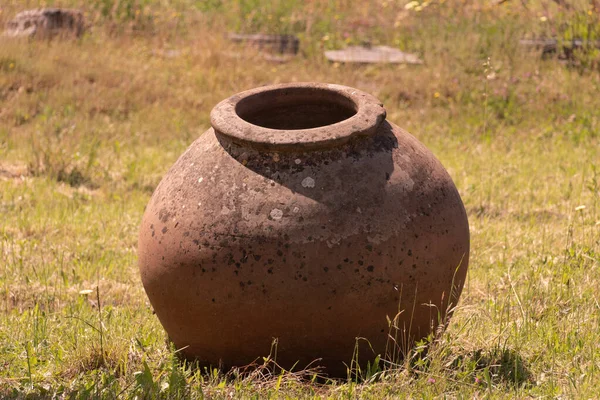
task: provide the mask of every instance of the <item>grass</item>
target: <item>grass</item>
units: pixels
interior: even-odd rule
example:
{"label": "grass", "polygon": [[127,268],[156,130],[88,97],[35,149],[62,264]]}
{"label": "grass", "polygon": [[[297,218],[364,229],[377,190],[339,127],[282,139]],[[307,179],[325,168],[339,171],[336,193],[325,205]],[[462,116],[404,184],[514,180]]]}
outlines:
{"label": "grass", "polygon": [[[404,2],[380,1],[197,1],[68,1],[43,3],[82,7],[94,29],[76,42],[0,41],[0,388],[1,398],[156,398],[250,397],[255,398],[454,397],[459,398],[596,397],[600,379],[600,120],[598,58],[594,51],[579,54],[569,63],[546,59],[517,46],[519,38],[553,34],[567,38],[574,34],[594,40],[600,11],[581,1],[568,10],[548,1],[508,2],[498,6],[484,1],[436,1],[419,10],[404,10]],[[249,375],[201,371],[178,361],[143,292],[136,265],[137,230],[146,203],[165,171],[197,136],[209,127],[209,111],[220,100],[242,90],[270,83],[311,80],[341,83],[373,93],[385,103],[389,120],[411,131],[434,152],[451,173],[468,210],[473,240],[468,280],[448,330],[428,352],[418,347],[409,361],[388,372],[372,369],[338,382],[311,381],[311,373],[275,373],[264,367]],[[420,54],[426,63],[421,66],[353,66],[326,63],[321,50],[365,41],[391,45]],[[302,54],[285,64],[273,64],[251,50],[235,48],[223,38],[228,30],[294,33],[301,37]],[[43,1],[7,1],[0,8],[1,23],[23,8],[41,5]]]}

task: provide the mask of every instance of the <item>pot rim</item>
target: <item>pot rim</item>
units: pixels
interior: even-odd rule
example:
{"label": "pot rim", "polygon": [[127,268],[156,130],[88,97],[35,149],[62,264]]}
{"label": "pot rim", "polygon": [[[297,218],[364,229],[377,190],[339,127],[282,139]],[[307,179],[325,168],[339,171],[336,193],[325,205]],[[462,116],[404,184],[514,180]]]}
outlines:
{"label": "pot rim", "polygon": [[[386,112],[381,102],[373,96],[360,90],[351,87],[335,84],[308,82],[299,82],[265,86],[241,92],[222,101],[215,106],[210,114],[211,124],[217,135],[221,135],[242,146],[260,150],[281,151],[300,151],[332,148],[346,143],[356,137],[373,135],[381,123],[385,120]],[[272,95],[275,101],[276,96],[294,94],[294,91],[304,94],[325,95],[331,100],[337,98],[342,103],[351,103],[356,114],[335,123],[311,128],[297,129],[274,129],[253,124],[242,118],[239,114],[239,104],[250,97],[258,95],[263,96]]]}

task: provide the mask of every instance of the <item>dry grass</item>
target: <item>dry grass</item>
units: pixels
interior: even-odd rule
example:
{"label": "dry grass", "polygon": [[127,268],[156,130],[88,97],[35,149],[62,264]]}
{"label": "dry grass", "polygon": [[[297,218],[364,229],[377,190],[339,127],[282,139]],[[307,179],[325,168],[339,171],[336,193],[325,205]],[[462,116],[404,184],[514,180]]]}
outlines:
{"label": "dry grass", "polygon": [[[72,0],[53,3],[83,7],[94,28],[80,41],[0,41],[0,279],[0,397],[173,397],[307,397],[477,397],[596,397],[599,383],[600,281],[600,137],[598,53],[580,54],[569,64],[554,58],[547,60],[518,46],[519,38],[554,33],[565,38],[585,34],[593,40],[600,12],[581,0],[567,11],[551,1],[509,2],[499,5],[484,1],[434,1],[420,11],[404,9],[405,1],[291,1],[120,1],[133,6],[131,16],[117,7],[103,13],[101,3]],[[280,374],[263,368],[253,375],[234,374],[227,376],[178,363],[143,293],[136,266],[137,229],[144,207],[160,178],[193,139],[209,127],[209,110],[220,100],[236,92],[261,85],[289,81],[328,81],[354,86],[378,96],[386,106],[389,119],[412,132],[438,156],[454,178],[468,210],[472,236],[472,258],[467,284],[449,329],[428,353],[416,351],[410,362],[388,371],[361,371],[361,378],[340,382],[311,381],[315,374]],[[321,51],[367,40],[416,52],[426,61],[423,66],[353,66],[327,63]],[[301,37],[302,54],[283,64],[269,62],[254,51],[233,46],[223,38],[228,30],[296,33]],[[42,2],[8,0],[0,6],[0,23],[19,10]],[[94,295],[99,286],[100,308]]]}

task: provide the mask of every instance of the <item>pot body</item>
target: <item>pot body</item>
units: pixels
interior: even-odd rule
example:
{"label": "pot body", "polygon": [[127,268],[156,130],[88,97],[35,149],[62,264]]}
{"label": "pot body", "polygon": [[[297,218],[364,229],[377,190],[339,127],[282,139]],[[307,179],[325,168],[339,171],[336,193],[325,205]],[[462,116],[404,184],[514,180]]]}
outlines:
{"label": "pot body", "polygon": [[182,354],[208,365],[229,367],[246,365],[270,353],[273,340],[277,339],[277,363],[286,368],[302,368],[317,360],[332,375],[344,375],[358,347],[358,362],[365,363],[377,355],[394,357],[447,322],[448,309],[456,305],[466,275],[469,252],[469,229],[464,206],[450,177],[432,153],[407,132],[384,120],[370,135],[322,150],[274,151],[250,148],[210,128],[187,149],[160,183],[148,205],[141,226],[139,245],[139,265],[144,287],[157,316],[177,348],[182,348]]}

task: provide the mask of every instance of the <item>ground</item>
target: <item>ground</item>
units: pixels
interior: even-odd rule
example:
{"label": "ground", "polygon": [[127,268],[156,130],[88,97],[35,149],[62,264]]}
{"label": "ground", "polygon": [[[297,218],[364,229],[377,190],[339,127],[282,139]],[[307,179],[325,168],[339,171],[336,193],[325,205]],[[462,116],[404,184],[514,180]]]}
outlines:
{"label": "ground", "polygon": [[[416,2],[392,1],[143,0],[43,1],[4,0],[0,6],[0,22],[4,23],[23,8],[55,4],[82,8],[91,27],[79,40],[31,41],[0,40],[0,397],[5,398],[134,398],[248,398],[385,398],[411,397],[494,398],[595,398],[600,384],[600,168],[600,82],[598,50],[590,46],[561,61],[562,50],[542,59],[540,50],[519,46],[522,37],[598,40],[600,14],[593,2],[507,1],[500,4],[481,0]],[[261,85],[292,81],[318,81],[345,84],[372,93],[386,105],[388,119],[411,132],[435,153],[453,177],[467,209],[471,228],[471,260],[467,282],[447,332],[425,352],[417,348],[411,358],[388,370],[352,371],[347,380],[332,382],[311,379],[311,373],[283,373],[263,368],[250,375],[224,375],[179,362],[148,302],[137,271],[136,248],[139,223],[148,199],[161,177],[188,145],[209,127],[209,112],[217,102],[239,91]],[[328,63],[321,52],[366,41],[392,46],[420,55],[425,64],[360,66]],[[301,41],[301,53],[286,63],[274,63],[251,49],[241,49],[225,41],[229,31],[297,34]]]}

